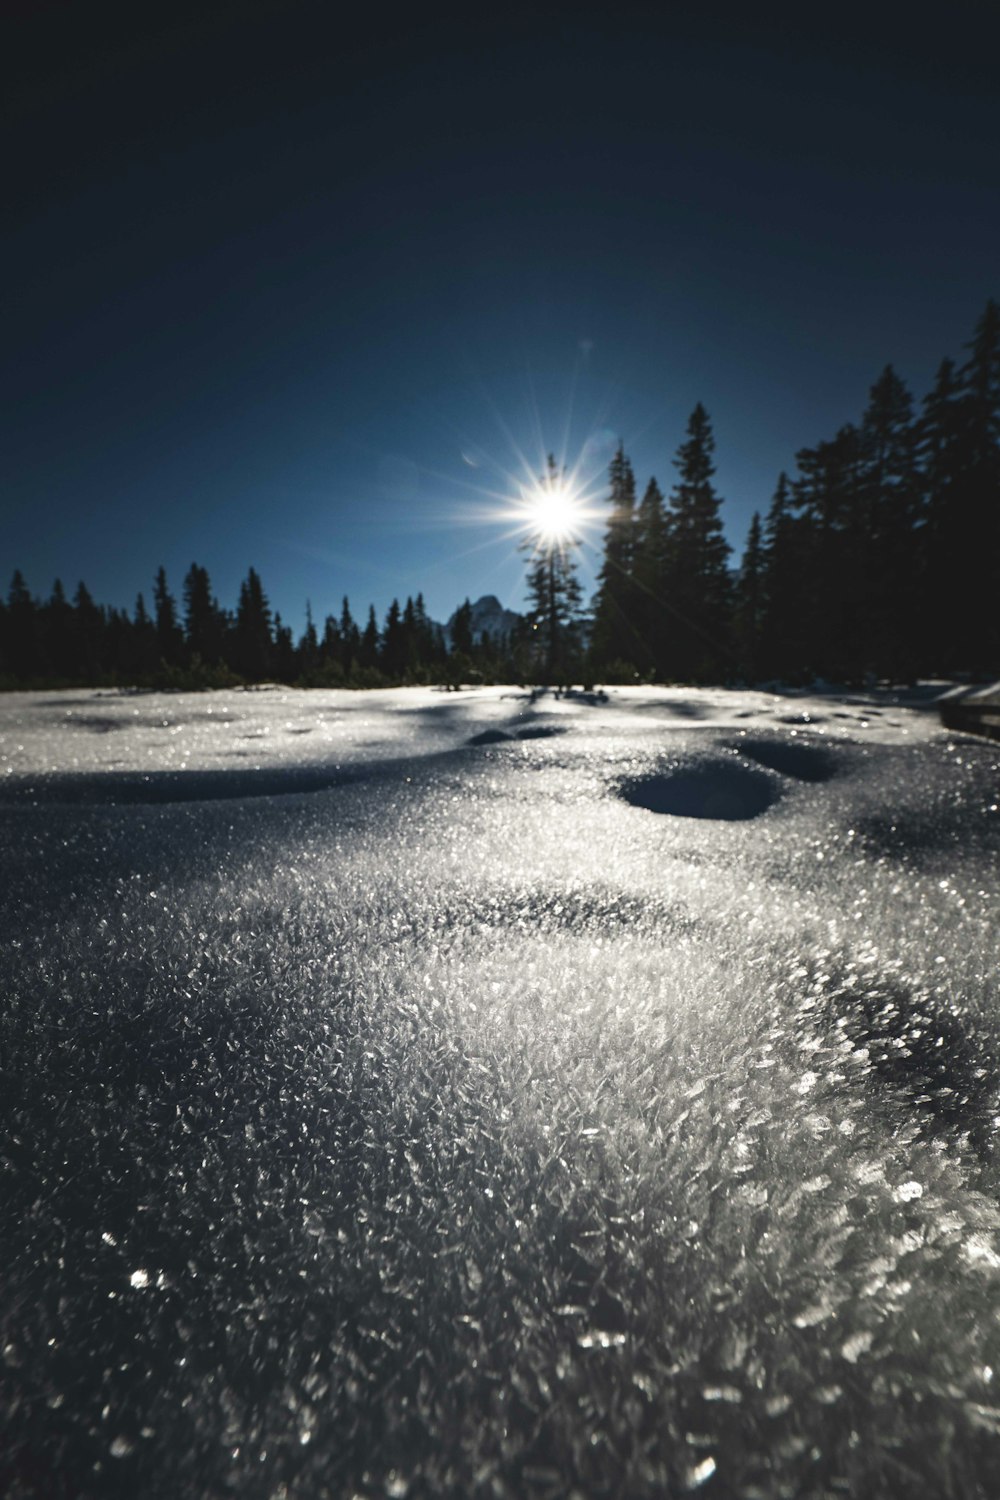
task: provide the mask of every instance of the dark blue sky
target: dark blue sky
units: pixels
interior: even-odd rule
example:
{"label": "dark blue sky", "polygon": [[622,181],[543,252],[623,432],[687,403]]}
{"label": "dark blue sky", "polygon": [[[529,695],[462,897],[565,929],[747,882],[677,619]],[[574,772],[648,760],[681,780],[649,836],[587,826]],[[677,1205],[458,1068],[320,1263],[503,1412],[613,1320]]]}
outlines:
{"label": "dark blue sky", "polygon": [[816,16],[735,5],[506,6],[481,14],[363,6],[352,20],[292,1],[134,9],[131,23],[93,6],[23,5],[13,27],[6,134],[13,147],[4,253],[3,572],[20,565],[35,593],[84,578],[100,601],[130,605],[162,561],[177,594],[192,559],[207,566],[222,603],[231,605],[249,564],[258,567],[273,604],[298,628],[307,596],[319,618],[349,593],[356,610],[422,589],[432,614],[443,619],[467,593],[520,604],[523,563],[503,525],[480,519],[487,499],[550,448],[599,479],[613,440],[623,438],[642,485],[652,471],[667,490],[689,410],[701,399],[713,418],[727,530],[736,549],[796,450],[861,414],[869,385],[889,360],[921,397],[942,355],[959,353],[988,297],[1000,294],[1000,128],[988,7],[950,8],[929,22],[871,7]]}

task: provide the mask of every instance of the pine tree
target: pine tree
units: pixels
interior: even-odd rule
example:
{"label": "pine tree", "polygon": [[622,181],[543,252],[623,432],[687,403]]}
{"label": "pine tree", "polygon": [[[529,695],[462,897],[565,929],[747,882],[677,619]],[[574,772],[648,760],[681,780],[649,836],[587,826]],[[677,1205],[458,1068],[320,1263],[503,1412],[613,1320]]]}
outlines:
{"label": "pine tree", "polygon": [[[529,605],[528,613],[539,644],[538,659],[545,684],[567,685],[578,668],[580,656],[579,630],[581,619],[582,592],[577,576],[574,552],[577,544],[573,539],[539,536],[527,540],[521,548],[529,554],[526,585]],[[550,454],[541,485],[552,488],[562,481],[554,456]]]}
{"label": "pine tree", "polygon": [[394,681],[400,681],[404,675],[406,666],[406,644],[402,613],[398,600],[393,598],[387,612],[381,640],[380,665],[385,675]]}
{"label": "pine tree", "polygon": [[274,613],[274,632],[272,656],[272,668],[274,674],[281,683],[293,683],[297,674],[297,663],[291,628],[283,623],[280,613]]}
{"label": "pine tree", "polygon": [[790,484],[786,474],[781,472],[763,528],[763,608],[761,630],[759,672],[765,678],[796,679],[803,675],[808,663],[802,648],[801,635],[801,618],[804,592],[809,586],[803,542],[805,534],[804,523],[792,517]]}
{"label": "pine tree", "polygon": [[133,637],[133,626],[126,610],[117,607],[101,608],[104,622],[103,638],[105,680],[115,683],[121,682],[130,683],[134,680],[134,673],[131,668],[131,656]]}
{"label": "pine tree", "polygon": [[857,620],[868,641],[865,649],[876,673],[894,678],[913,677],[918,665],[916,638],[919,626],[919,527],[923,518],[911,395],[890,364],[872,387],[861,427],[861,477],[862,527],[854,553]]}
{"label": "pine tree", "polygon": [[605,534],[602,565],[599,571],[591,637],[591,656],[598,673],[614,666],[630,675],[643,651],[643,641],[636,605],[637,596],[633,575],[636,551],[636,484],[631,464],[620,441],[609,468],[609,501],[611,512]]}
{"label": "pine tree", "polygon": [[451,651],[453,655],[463,655],[471,660],[473,649],[472,618],[472,603],[467,597],[456,610],[451,621]]}
{"label": "pine tree", "polygon": [[74,616],[72,607],[67,599],[61,579],[57,578],[54,582],[51,597],[42,612],[41,626],[42,646],[41,654],[45,673],[58,679],[67,679],[73,675],[76,644],[74,637]]}
{"label": "pine tree", "polygon": [[954,665],[964,667],[979,675],[993,673],[1000,658],[1000,469],[1000,304],[990,299],[976,325],[967,360],[958,372],[959,386],[958,411],[960,442],[960,468],[952,494],[954,543],[950,563],[951,604],[959,623],[956,647],[960,655]]}
{"label": "pine tree", "polygon": [[996,434],[1000,401],[996,396],[997,304],[990,302],[978,325],[970,359],[958,372],[951,358],[941,361],[932,390],[925,398],[923,415],[918,426],[918,450],[926,515],[922,539],[925,610],[924,659],[928,669],[941,673],[978,669],[977,658],[988,671],[1000,648],[994,637],[996,609],[991,607],[991,596],[996,597],[997,483],[989,478],[997,463],[998,440]]}
{"label": "pine tree", "polygon": [[923,401],[923,414],[918,425],[918,458],[926,518],[923,539],[921,575],[925,586],[925,603],[930,618],[925,640],[928,666],[941,673],[957,660],[957,628],[961,613],[961,603],[958,591],[962,537],[955,497],[961,466],[960,456],[962,437],[958,398],[959,389],[954,360],[945,357],[938,368],[934,386]]}
{"label": "pine tree", "polygon": [[183,654],[183,635],[177,619],[176,603],[169,590],[165,570],[161,564],[156,575],[154,585],[154,606],[157,647],[161,661],[168,666],[176,666],[181,662]]}
{"label": "pine tree", "polygon": [[367,672],[373,672],[377,670],[379,657],[379,635],[374,606],[370,605],[366,625],[361,635],[358,650],[358,665]]}
{"label": "pine tree", "polygon": [[655,478],[651,477],[636,515],[633,573],[633,609],[639,647],[636,664],[642,673],[659,673],[667,648],[669,626],[664,597],[670,533],[664,498]]}
{"label": "pine tree", "polygon": [[106,624],[104,612],[96,605],[85,583],[81,580],[74,595],[73,604],[74,626],[74,637],[76,644],[76,674],[85,681],[93,682],[99,679],[106,668],[105,647],[105,636]]}
{"label": "pine tree", "polygon": [[241,585],[233,635],[232,663],[238,673],[248,681],[257,682],[267,679],[273,669],[274,645],[271,612],[260,578],[255,569],[250,567],[246,578]]}
{"label": "pine tree", "polygon": [[420,665],[418,630],[415,604],[412,596],[407,596],[402,616],[402,648],[404,681],[413,682],[419,679]]}
{"label": "pine tree", "polygon": [[10,654],[12,646],[9,609],[5,600],[0,595],[0,687],[8,686],[13,677],[13,671]]}
{"label": "pine tree", "polygon": [[19,568],[14,570],[7,599],[7,657],[9,669],[14,676],[22,680],[31,679],[39,672],[41,664],[39,633],[39,611]]}
{"label": "pine tree", "polygon": [[339,626],[341,657],[341,663],[345,676],[349,674],[360,653],[360,632],[351,612],[348,596],[344,595],[343,599]]}
{"label": "pine tree", "polygon": [[331,614],[325,617],[322,636],[318,640],[315,666],[311,669],[304,667],[303,672],[307,685],[328,686],[340,685],[344,681],[345,673],[343,665],[344,650],[338,619]]}
{"label": "pine tree", "polygon": [[192,562],[185,579],[183,587],[184,607],[184,632],[189,659],[198,658],[203,664],[214,665],[222,659],[225,648],[225,619],[217,601],[212,594],[210,578],[206,569]]}
{"label": "pine tree", "polygon": [[449,623],[450,644],[444,668],[444,679],[447,686],[457,690],[462,682],[470,679],[474,671],[473,654],[474,645],[472,623],[472,603],[467,597],[454,611]]}
{"label": "pine tree", "polygon": [[719,498],[712,483],[714,442],[709,416],[700,402],[690,416],[686,437],[674,462],[680,476],[670,495],[670,540],[665,581],[665,597],[674,621],[665,666],[669,676],[688,681],[718,680],[731,664],[731,591],[727,562],[730,550],[723,533]]}
{"label": "pine tree", "polygon": [[315,687],[330,687],[341,686],[345,679],[343,664],[343,645],[337,618],[330,613],[325,617],[322,635],[317,631],[310,601],[306,601],[306,625],[296,651],[296,666],[297,678],[302,686]]}
{"label": "pine tree", "polygon": [[432,623],[428,615],[422,591],[416,595],[414,603],[414,614],[417,645],[418,661],[425,670],[432,671],[443,663],[446,654],[440,628]]}
{"label": "pine tree", "polygon": [[148,612],[142,592],[137,595],[133,616],[127,655],[124,670],[131,681],[148,681],[155,674],[158,664],[158,657],[155,625]]}
{"label": "pine tree", "polygon": [[752,683],[757,680],[760,662],[764,614],[765,561],[760,514],[754,511],[751,521],[737,586],[734,616],[736,652],[745,678]]}
{"label": "pine tree", "polygon": [[[306,625],[297,650],[297,661],[298,675],[307,680],[314,678],[320,664],[320,645],[310,602],[307,598],[306,605]],[[326,625],[335,624],[329,616]]]}
{"label": "pine tree", "polygon": [[799,472],[792,487],[792,503],[797,515],[801,565],[809,579],[810,589],[801,593],[796,624],[807,674],[842,680],[857,678],[873,664],[867,618],[870,589],[868,581],[866,497],[863,482],[863,446],[859,428],[849,423],[842,426],[834,438],[800,450],[796,457]]}

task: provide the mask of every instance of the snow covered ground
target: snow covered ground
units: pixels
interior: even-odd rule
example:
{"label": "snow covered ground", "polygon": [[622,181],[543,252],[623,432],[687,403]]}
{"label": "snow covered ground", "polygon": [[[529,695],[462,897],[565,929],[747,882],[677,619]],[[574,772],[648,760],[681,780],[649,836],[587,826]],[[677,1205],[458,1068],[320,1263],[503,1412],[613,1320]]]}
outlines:
{"label": "snow covered ground", "polygon": [[942,730],[929,697],[632,689],[561,699],[510,689],[375,692],[35,693],[0,697],[0,809],[6,997],[0,1029],[3,1188],[0,1491],[23,1495],[256,1495],[991,1495],[1000,1483],[1000,1030],[996,954],[1000,893],[1000,746]]}

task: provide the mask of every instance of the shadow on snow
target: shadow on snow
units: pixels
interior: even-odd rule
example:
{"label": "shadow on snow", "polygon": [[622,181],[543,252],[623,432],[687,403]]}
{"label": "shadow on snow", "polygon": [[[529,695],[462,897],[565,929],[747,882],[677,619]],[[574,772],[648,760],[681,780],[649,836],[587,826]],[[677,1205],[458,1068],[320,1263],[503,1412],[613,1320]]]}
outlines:
{"label": "shadow on snow", "polygon": [[741,764],[734,760],[708,762],[641,776],[621,784],[619,794],[628,804],[659,814],[691,818],[731,821],[749,820],[763,813],[778,800],[781,794],[780,785],[770,776]]}

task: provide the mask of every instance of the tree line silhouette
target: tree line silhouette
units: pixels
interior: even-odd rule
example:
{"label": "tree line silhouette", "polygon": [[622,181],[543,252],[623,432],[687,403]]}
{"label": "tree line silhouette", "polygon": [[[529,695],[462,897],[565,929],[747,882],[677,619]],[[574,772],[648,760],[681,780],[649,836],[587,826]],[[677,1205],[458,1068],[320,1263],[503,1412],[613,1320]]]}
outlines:
{"label": "tree line silhouette", "polygon": [[[632,465],[620,444],[609,469],[609,514],[592,610],[584,614],[573,542],[533,544],[528,561],[528,613],[500,639],[475,630],[468,599],[453,616],[448,637],[427,615],[422,595],[392,601],[381,627],[370,605],[363,627],[354,620],[348,599],[317,628],[310,608],[299,640],[270,607],[258,572],[250,567],[234,611],[219,605],[206,568],[191,563],[179,607],[162,566],[155,577],[150,610],[141,593],[132,612],[98,605],[82,581],[70,600],[58,579],[47,601],[33,597],[19,569],[0,608],[0,687],[70,684],[212,687],[273,680],[304,686],[374,687],[390,684],[495,680],[736,682],[881,679],[908,680],[919,674],[995,674],[1000,668],[1000,303],[988,301],[961,363],[945,358],[918,415],[908,388],[889,364],[875,382],[860,420],[796,454],[796,470],[780,474],[767,515],[753,514],[740,568],[732,570],[714,478],[714,435],[706,408],[696,405],[674,460],[678,476],[667,498],[652,477],[639,500]],[[560,478],[552,458],[543,485]]]}
{"label": "tree line silhouette", "polygon": [[991,299],[978,321],[963,364],[944,358],[918,415],[908,388],[889,364],[876,379],[859,423],[847,423],[831,438],[798,450],[794,474],[780,474],[767,516],[753,515],[739,570],[730,571],[712,460],[714,440],[707,412],[698,404],[674,462],[679,475],[667,501],[653,478],[638,503],[632,466],[620,446],[610,469],[611,508],[593,617],[590,654],[603,677],[703,682],[910,679],[917,675],[1000,672],[1000,305]]}
{"label": "tree line silhouette", "polygon": [[20,571],[15,571],[6,604],[0,603],[0,686],[13,687],[80,684],[196,688],[220,687],[274,681],[302,686],[367,688],[399,683],[456,682],[476,678],[526,677],[530,626],[527,621],[509,637],[494,642],[486,632],[473,632],[473,611],[468,599],[454,614],[448,639],[441,627],[428,617],[421,593],[401,604],[394,598],[380,627],[372,605],[362,626],[354,618],[347,596],[338,615],[329,614],[318,629],[308,604],[306,626],[299,639],[271,608],[259,574],[252,566],[240,587],[236,611],[223,609],[214,595],[208,570],[194,562],[184,578],[181,606],[171,592],[164,568],[157,570],[150,609],[140,592],[133,611],[98,606],[82,581],[70,601],[58,579],[48,601],[33,599]]}

